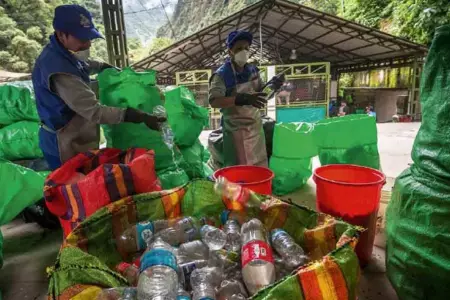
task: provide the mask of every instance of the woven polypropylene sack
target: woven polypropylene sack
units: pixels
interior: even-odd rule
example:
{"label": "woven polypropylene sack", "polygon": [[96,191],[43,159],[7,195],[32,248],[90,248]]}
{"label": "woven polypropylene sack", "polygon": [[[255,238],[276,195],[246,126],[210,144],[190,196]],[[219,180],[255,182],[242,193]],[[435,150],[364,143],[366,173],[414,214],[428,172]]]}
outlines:
{"label": "woven polypropylene sack", "polygon": [[449,220],[450,208],[450,125],[448,118],[450,111],[450,26],[445,26],[437,29],[423,69],[420,88],[420,96],[422,115],[422,124],[416,137],[412,153],[414,164],[397,178],[388,207],[386,217],[387,243],[387,274],[400,299],[447,299],[450,292],[450,225]]}
{"label": "woven polypropylene sack", "polygon": [[150,150],[134,148],[125,151],[107,148],[78,154],[49,175],[45,183],[44,193],[47,206],[52,213],[59,217],[65,235],[69,234],[76,225],[101,208],[112,202],[119,200],[125,197],[141,193],[162,190],[154,169],[154,152]]}
{"label": "woven polypropylene sack", "polygon": [[171,87],[165,90],[165,107],[167,112],[169,124],[174,134],[175,142],[179,147],[190,147],[196,142],[204,127],[208,125],[209,119],[209,113],[207,109],[196,104],[193,93],[187,88],[183,86]]}
{"label": "woven polypropylene sack", "polygon": [[[125,108],[130,107],[138,109],[148,113],[153,113],[154,106],[164,105],[162,93],[156,85],[156,72],[152,70],[145,72],[136,72],[130,68],[126,68],[120,72],[114,69],[107,69],[98,75],[99,90],[101,103],[108,106]],[[108,148],[116,148],[125,150],[131,147],[137,147],[155,150],[155,162],[156,170],[160,170],[175,167],[175,163],[181,163],[182,157],[176,147],[173,153],[163,141],[161,133],[157,131],[149,129],[145,124],[122,123],[114,125],[102,125]]]}
{"label": "woven polypropylene sack", "polygon": [[377,136],[376,119],[372,117],[364,115],[348,115],[348,116],[333,118],[322,120],[315,124],[314,139],[318,149],[319,158],[322,165],[335,164],[351,164],[369,167],[376,169],[380,169],[380,160],[377,143]]}
{"label": "woven polypropylene sack", "polygon": [[270,161],[270,169],[274,172],[275,176],[272,184],[274,194],[279,195],[284,195],[294,191],[303,186],[308,180],[312,174],[312,157],[317,156],[317,150],[313,138],[314,125],[309,123],[280,123],[275,125],[273,143],[273,152]]}
{"label": "woven polypropylene sack", "polygon": [[42,151],[39,146],[39,140],[38,136],[39,126],[38,122],[22,121],[7,126],[0,129],[0,157],[9,160],[33,159],[43,157]]}
{"label": "woven polypropylene sack", "polygon": [[[117,263],[131,259],[128,255],[118,251],[114,241],[128,228],[137,222],[184,216],[199,218],[207,216],[210,221],[220,226],[220,214],[231,204],[215,194],[213,181],[196,180],[179,189],[139,195],[127,198],[103,208],[79,225],[65,240],[54,268],[49,272],[49,299],[64,299],[81,295],[94,300],[101,288],[115,287],[127,285],[126,279],[113,271],[114,267]],[[286,203],[272,197],[259,195],[260,201],[265,201],[264,210],[252,209],[246,211],[247,217],[257,217],[262,220],[268,230],[275,228],[283,228],[301,245],[312,259],[312,263],[301,268],[294,274],[258,293],[253,299],[328,299],[356,299],[358,286],[359,270],[358,260],[353,248],[357,241],[358,229],[348,224],[323,214],[317,213],[306,208]],[[289,298],[285,296],[293,293]]]}
{"label": "woven polypropylene sack", "polygon": [[31,81],[26,81],[22,82],[14,82],[3,85],[0,85],[0,125],[8,125],[16,122],[25,120],[38,122],[39,121],[33,89]]}

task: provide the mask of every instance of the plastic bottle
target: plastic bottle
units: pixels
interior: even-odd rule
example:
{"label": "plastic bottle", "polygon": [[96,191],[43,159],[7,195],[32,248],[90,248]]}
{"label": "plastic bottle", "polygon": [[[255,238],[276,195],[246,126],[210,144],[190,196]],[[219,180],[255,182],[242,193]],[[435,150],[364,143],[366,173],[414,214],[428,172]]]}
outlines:
{"label": "plastic bottle", "polygon": [[243,225],[241,230],[242,242],[242,250],[241,254],[242,268],[242,273],[245,284],[248,290],[252,295],[262,288],[269,285],[275,281],[275,270],[272,250],[266,239],[266,233],[263,224],[257,219],[253,219]]}
{"label": "plastic bottle", "polygon": [[134,253],[140,251],[145,250],[152,239],[154,230],[152,222],[140,222],[125,230],[116,240],[117,246],[120,252],[130,253]]}
{"label": "plastic bottle", "polygon": [[155,299],[175,299],[176,297],[178,286],[178,276],[177,272],[178,268],[175,255],[173,254],[172,247],[160,238],[156,238],[149,248],[144,254],[141,259],[141,266],[137,289],[138,299],[140,300]]}
{"label": "plastic bottle", "polygon": [[165,229],[160,231],[156,236],[160,237],[166,242],[173,246],[177,246],[184,243],[194,240],[198,237],[199,228],[198,222],[194,219],[190,217],[186,217],[179,220],[171,227]]}
{"label": "plastic bottle", "polygon": [[237,202],[233,205],[236,207],[232,210],[243,210],[247,207],[260,207],[261,203],[260,199],[256,195],[256,194],[236,183],[230,182],[225,177],[221,176],[216,179],[214,188],[215,192],[222,197],[224,197],[233,202]]}
{"label": "plastic bottle", "polygon": [[[160,127],[161,129],[163,140],[169,149],[173,149],[174,145],[174,135],[172,130],[169,125],[168,121],[161,123]],[[153,111],[153,115],[157,116],[158,117],[163,117],[167,118],[167,114],[165,109],[162,105],[158,105],[154,107]]]}
{"label": "plastic bottle", "polygon": [[220,229],[213,226],[208,225],[204,225],[201,229],[200,232],[202,240],[209,248],[211,250],[218,250],[222,249],[225,245],[227,241],[227,235]]}
{"label": "plastic bottle", "polygon": [[228,300],[233,299],[233,296],[238,298],[238,295],[243,295],[244,299],[248,297],[248,295],[242,283],[236,280],[229,280],[227,279],[221,282],[219,289],[218,287],[217,296],[218,300]]}
{"label": "plastic bottle", "polygon": [[216,298],[215,288],[221,283],[222,279],[221,273],[218,268],[204,267],[206,268],[197,269],[192,272],[190,280],[193,291],[193,300],[215,300]]}
{"label": "plastic bottle", "polygon": [[202,241],[196,240],[197,241],[193,241],[181,244],[178,249],[178,255],[183,258],[183,261],[187,261],[186,262],[195,260],[208,259],[209,255],[209,250],[208,246],[203,243]]}
{"label": "plastic bottle", "polygon": [[239,252],[241,248],[241,243],[240,226],[238,222],[234,220],[228,220],[223,227],[223,231],[226,233],[227,237],[227,242],[224,248],[235,252]]}
{"label": "plastic bottle", "polygon": [[303,265],[308,261],[308,257],[305,255],[304,251],[293,239],[288,233],[281,229],[276,229],[271,231],[271,239],[272,245],[277,253],[281,256],[286,267],[291,271]]}
{"label": "plastic bottle", "polygon": [[191,300],[190,294],[184,290],[182,286],[179,286],[179,287],[177,291],[177,295],[176,300]]}
{"label": "plastic bottle", "polygon": [[116,267],[116,270],[123,276],[126,278],[131,286],[137,286],[139,275],[140,274],[139,269],[135,265],[124,262],[121,262],[123,263],[119,263]]}
{"label": "plastic bottle", "polygon": [[136,288],[130,287],[123,287],[119,288],[116,288],[104,289],[97,295],[96,300],[135,300],[137,295],[137,291]]}
{"label": "plastic bottle", "polygon": [[249,219],[247,214],[243,211],[228,210],[224,210],[221,214],[220,216],[222,224],[224,224],[229,220],[234,220],[238,222],[241,225],[248,221]]}
{"label": "plastic bottle", "polygon": [[208,261],[206,260],[197,260],[189,262],[178,265],[182,274],[182,279],[184,283],[185,288],[189,290],[192,289],[190,285],[190,280],[192,273],[194,270],[203,268],[208,266]]}

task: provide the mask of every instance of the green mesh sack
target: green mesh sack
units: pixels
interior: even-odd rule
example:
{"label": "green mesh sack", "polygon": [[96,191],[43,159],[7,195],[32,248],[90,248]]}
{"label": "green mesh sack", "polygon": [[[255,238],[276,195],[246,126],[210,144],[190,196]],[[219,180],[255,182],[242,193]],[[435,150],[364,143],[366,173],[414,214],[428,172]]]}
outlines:
{"label": "green mesh sack", "polygon": [[169,124],[174,134],[175,142],[179,147],[190,147],[196,142],[204,127],[208,125],[209,119],[209,113],[207,109],[196,104],[193,93],[187,88],[183,86],[171,87],[165,90],[165,107],[167,112]]}
{"label": "green mesh sack", "polygon": [[416,137],[412,152],[413,165],[399,176],[396,180],[386,215],[387,251],[387,274],[400,299],[447,299],[450,294],[450,220],[450,125],[449,121],[450,107],[450,26],[444,26],[437,29],[423,69],[420,87],[420,97],[422,112],[422,124]]}
{"label": "green mesh sack", "polygon": [[[156,72],[152,70],[145,72],[136,72],[129,67],[120,72],[114,69],[107,69],[98,75],[99,90],[100,100],[102,104],[109,106],[126,108],[131,107],[144,111],[148,113],[152,113],[155,106],[164,104],[162,98],[159,88],[155,86],[156,82]],[[160,132],[149,129],[145,124],[122,123],[115,125],[103,125],[103,128],[108,148],[117,148],[125,150],[131,147],[137,147],[155,150],[155,167],[157,171],[169,168],[175,168],[175,163],[180,164],[182,159],[181,153],[175,148],[173,153],[164,143]]]}
{"label": "green mesh sack", "polygon": [[210,156],[209,151],[202,145],[198,139],[191,147],[189,147],[180,149],[184,159],[184,161],[181,166],[185,171],[188,175],[190,179],[199,178],[206,178],[212,175],[213,172],[206,163]]}
{"label": "green mesh sack", "polygon": [[38,122],[22,121],[4,127],[0,129],[0,158],[14,161],[15,160],[40,158],[44,156],[39,146],[39,140],[38,136],[39,126]]}
{"label": "green mesh sack", "polygon": [[[192,216],[199,219],[207,216],[209,221],[220,226],[220,216],[224,209],[233,205],[214,193],[214,182],[203,180],[195,180],[184,186],[174,190],[132,196],[111,204],[101,209],[77,226],[64,242],[54,267],[49,270],[49,299],[94,299],[102,288],[126,286],[127,280],[113,270],[119,262],[132,260],[129,255],[119,252],[114,241],[128,228],[137,222],[184,216]],[[269,196],[258,195],[259,200],[264,201],[264,211],[256,208],[244,212],[246,218],[257,217],[266,225],[266,229],[283,228],[303,247],[312,260],[310,264],[299,269],[293,274],[254,295],[253,299],[337,299],[341,300],[356,299],[360,272],[358,260],[353,248],[360,230],[344,222],[293,204],[289,204]]]}
{"label": "green mesh sack", "polygon": [[23,82],[14,82],[3,85],[0,85],[0,125],[8,125],[16,122],[25,120],[38,122],[39,121],[33,89],[32,82],[30,81],[25,81]]}
{"label": "green mesh sack", "polygon": [[279,195],[284,195],[296,190],[304,185],[312,174],[312,157],[317,156],[317,150],[313,138],[314,125],[309,123],[280,123],[275,125],[273,140],[273,150],[269,166],[275,175],[272,186],[274,194]]}
{"label": "green mesh sack", "polygon": [[377,144],[377,134],[376,119],[366,115],[346,115],[348,116],[327,119],[319,121],[315,126],[314,137],[318,150],[319,157],[321,165],[336,164],[351,164],[369,167],[376,169],[380,169],[380,161]]}

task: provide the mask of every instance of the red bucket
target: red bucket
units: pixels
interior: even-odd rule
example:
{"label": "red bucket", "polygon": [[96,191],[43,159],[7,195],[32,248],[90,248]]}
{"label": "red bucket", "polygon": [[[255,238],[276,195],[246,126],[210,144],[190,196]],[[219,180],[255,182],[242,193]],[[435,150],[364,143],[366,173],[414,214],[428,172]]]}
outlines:
{"label": "red bucket", "polygon": [[237,166],[232,166],[224,168],[217,170],[214,174],[214,178],[216,179],[221,176],[225,177],[228,181],[236,183],[253,191],[257,193],[269,195],[273,194],[272,193],[272,180],[274,177],[274,173],[269,169],[264,167],[254,166],[239,165]]}
{"label": "red bucket", "polygon": [[351,224],[360,226],[367,229],[360,237],[356,250],[361,266],[366,266],[371,257],[376,230],[376,225],[382,187],[386,181],[385,175],[377,170],[361,166],[340,164],[342,165],[329,165],[317,168],[314,173],[313,177],[317,187],[317,209],[321,212],[329,214],[333,216],[339,217]]}

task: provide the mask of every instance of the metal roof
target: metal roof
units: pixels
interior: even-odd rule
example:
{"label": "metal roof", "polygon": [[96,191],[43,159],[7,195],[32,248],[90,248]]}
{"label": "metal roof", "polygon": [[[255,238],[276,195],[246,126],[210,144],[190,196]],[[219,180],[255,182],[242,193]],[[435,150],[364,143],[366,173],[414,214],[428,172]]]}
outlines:
{"label": "metal roof", "polygon": [[[333,69],[340,71],[350,70],[358,68],[389,64],[395,60],[410,61],[413,56],[423,57],[428,49],[424,46],[365,26],[285,0],[263,0],[245,8],[238,12],[134,64],[133,67],[138,70],[151,69],[158,71],[160,75],[172,75],[176,72],[190,70],[210,68],[220,65],[226,56],[225,40],[229,32],[237,29],[250,31],[254,36],[254,41],[251,48],[251,58],[259,59],[261,51],[260,38],[262,39],[262,64],[279,64],[299,62],[327,61],[331,63]],[[298,59],[292,62],[288,59],[292,49],[296,50]]]}

